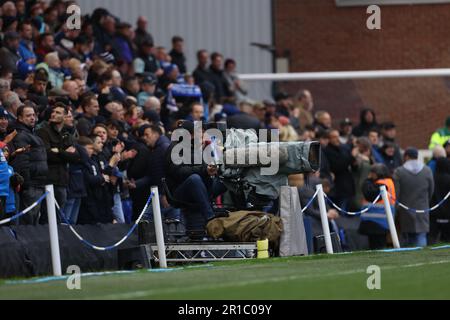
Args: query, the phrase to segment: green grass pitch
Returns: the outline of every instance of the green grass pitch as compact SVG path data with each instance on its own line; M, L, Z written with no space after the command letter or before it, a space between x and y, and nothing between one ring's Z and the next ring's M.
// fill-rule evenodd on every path
M397 252L365 252L330 255L320 255L305 257L275 258L260 260L239 261L198 264L191 267L176 268L168 272L153 272L144 270L131 273L81 277L81 290L67 290L66 280L49 281L42 283L23 283L0 280L0 299L191 299L213 300L218 299L450 299L450 249L434 250L428 248L419 251ZM367 285L368 274L366 268L371 265L378 265L381 270L381 290L368 290Z

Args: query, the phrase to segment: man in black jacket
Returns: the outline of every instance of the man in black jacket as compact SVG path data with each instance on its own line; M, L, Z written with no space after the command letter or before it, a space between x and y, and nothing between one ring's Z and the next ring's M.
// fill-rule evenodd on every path
M215 95L216 101L220 103L224 97L228 97L232 96L228 84L224 75L223 68L223 56L219 53L216 52L211 55L211 64L209 70L210 75L209 80L215 87Z
M184 158L182 154L176 152L185 152L179 149L179 144L184 143L183 140L173 142L167 150L165 168L167 185L175 199L192 205L196 210L190 209L186 218L187 222L186 226L188 230L203 230L208 221L217 217L213 210L211 203L212 198L219 195L225 191L224 186L214 178L218 175L218 168L213 165L207 164L202 160L200 164L195 163L194 151L195 144L194 125L191 121L186 121L181 124L181 128L187 130L191 136L190 144L186 144L190 149L190 163L182 163L178 164L176 158L180 157Z
M21 58L18 52L20 36L17 32L11 31L5 33L3 41L4 41L4 46L0 50L0 64L1 66L10 70L14 73L17 73L17 65Z
M77 129L81 137L82 136L89 136L92 130L96 123L96 119L99 114L100 109L98 100L95 94L88 93L81 98L81 106L83 109L83 114L78 118Z
M347 210L351 199L355 194L355 188L353 179L350 168L352 163L354 162L350 149L345 145L341 144L339 138L339 131L333 129L329 134L329 143L324 152L329 163L331 172L334 176L334 184L333 197L337 205L341 207L342 209Z
M171 142L163 133L160 127L156 125L144 125L141 130L143 130L143 134L142 138L150 150L150 166L151 170L148 174L148 182L147 187L158 186L161 206L161 212L164 218L169 219L179 219L179 210L171 207L164 192L164 189L162 185L162 180L166 175L164 169L166 151L169 147ZM149 215L152 216L152 207L149 210Z
M127 179L126 183L130 191L130 196L132 201L133 211L133 220L136 220L143 209L150 194L150 188L148 184L148 174L152 169L150 165L150 151L142 139L143 132L142 129L138 131L139 139L129 148L136 151L135 156L126 163L128 181Z
M186 72L186 58L184 54L183 49L184 41L182 37L178 36L174 36L172 39L172 47L173 47L169 54L170 55L172 59L172 63L177 65L179 70L181 74L185 74Z
M52 108L50 119L43 127L37 130L37 134L44 142L47 154L48 167L49 171L47 178L47 183L55 185L54 186L55 197L60 207L64 207L67 197L67 186L69 181L68 166L71 163L76 163L80 161L80 156L74 146L74 142L72 136L65 127L64 118L68 111L68 107L61 103L56 103Z
M15 150L21 148L25 148L30 151L20 153L13 159L11 160L11 164L16 172L20 174L24 179L24 183L23 188L20 193L20 209L23 210L32 205L45 191L45 184L48 174L47 155L45 145L41 138L34 134L34 129L37 119L34 108L25 105L18 108L17 113L18 119L15 125L15 130L17 131L17 135L12 143ZM29 224L36 225L39 220L40 204L39 204L20 220L22 224Z

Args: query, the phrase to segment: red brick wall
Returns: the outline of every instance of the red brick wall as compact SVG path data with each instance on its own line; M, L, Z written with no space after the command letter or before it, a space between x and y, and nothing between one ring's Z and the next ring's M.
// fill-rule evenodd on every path
M366 7L336 7L335 0L275 0L275 42L279 54L289 49L291 53L290 72L401 69L426 68L450 68L450 5L415 5L381 6L381 30L367 30L366 25ZM448 79L440 78L410 78L402 79L327 81L313 81L280 85L293 93L301 87L310 88L316 100L316 110L323 109L330 111L336 122L346 116L358 121L359 111L365 104L374 108L380 121L393 120L398 126L399 141L403 147L410 145L426 148L431 134L437 127L442 127L446 117L450 115L450 88Z

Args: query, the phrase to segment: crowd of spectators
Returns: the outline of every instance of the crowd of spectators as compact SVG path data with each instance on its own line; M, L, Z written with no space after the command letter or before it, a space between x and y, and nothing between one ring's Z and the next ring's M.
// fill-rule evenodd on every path
M161 191L161 203L165 216L176 219L180 211L171 207L161 185L161 178L165 177L165 157L170 145L169 135L181 121L226 121L229 128L252 129L279 129L281 141L320 141L322 148L322 162L320 172L305 176L301 194L303 200L315 183L322 183L332 200L345 210L358 210L372 200L374 186L384 183L402 202L418 209L425 209L443 197L449 190L449 123L432 138L434 157L429 168L418 163L416 149L410 148L403 154L396 140L396 126L393 122L377 123L375 111L362 109L360 123L355 126L346 118L334 129L332 116L326 111L315 111L312 93L301 89L295 97L281 91L271 100L256 102L249 99L246 85L238 78L236 61L216 52L197 50L198 64L190 74L187 68L183 37L172 37L172 48L156 46L145 17L139 17L135 28L101 7L83 18L80 30L70 30L66 24L66 8L75 1L3 0L1 7L0 89L0 137L2 141L0 155L0 218L9 216L30 206L42 195L46 184L54 184L55 197L67 220L72 224L123 223L135 220L147 202L150 186L157 185ZM429 216L399 211L399 227L412 244L424 244L424 234L429 232ZM46 223L45 209L38 205L20 220L21 224ZM437 220L448 222L445 226L436 222L432 229L449 238L448 205ZM339 212L331 208L328 212L331 221L339 218ZM379 236L371 240L379 245L385 245ZM375 230L375 234L385 238L385 231Z

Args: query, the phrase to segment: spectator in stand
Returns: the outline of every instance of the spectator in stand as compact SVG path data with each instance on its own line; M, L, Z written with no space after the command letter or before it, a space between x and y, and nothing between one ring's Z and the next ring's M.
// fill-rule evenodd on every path
M368 236L369 243L369 247L371 250L382 249L387 246L387 236L389 228L387 222L386 214L383 201L381 198L373 207L371 204L380 193L380 186L385 185L387 190L391 196L389 198L392 213L395 214L396 189L387 167L383 164L375 164L371 166L369 176L365 181L362 188L363 196L364 194L363 208L369 207L369 210L361 215L361 222L359 228L360 233Z
M152 44L153 47L154 43L152 35L147 31L148 22L148 19L144 16L140 16L137 21L136 23L137 27L135 31L135 37L134 41L137 47L140 48L145 41Z
M143 108L144 106L144 112L149 111L153 111L160 115L161 111L161 102L158 98L154 97L149 97L145 102Z
M127 168L127 176L129 180L126 183L130 191L130 196L132 200L133 208L133 220L136 220L144 207L149 195L148 174L151 170L150 163L150 151L144 141L143 138L145 127L141 127L138 131L137 141L133 143L130 149L136 151L135 156L127 162L126 166Z
M258 118L255 117L253 113L253 106L250 102L242 101L239 105L240 112L230 117L227 117L227 124L228 128L244 129L245 130L252 129L259 133L258 130L264 128Z
M248 99L247 96L248 92L241 80L240 80L236 71L236 61L232 59L227 59L224 64L224 75L235 101L239 103L240 101Z
M21 57L19 53L20 37L18 33L13 31L9 31L4 34L3 41L3 46L0 50L0 66L5 69L11 70L15 75L18 71L17 67L21 59Z
M51 85L50 89L56 88L60 89L61 88L63 84L65 79L65 75L61 69L61 61L59 57L57 52L51 52L45 56L45 64L41 67L45 68L48 73L49 77L49 84ZM37 69L41 68L38 64Z
M132 39L133 35L132 26L127 23L121 23L117 25L117 32L114 41L115 51L117 54L115 57L116 60L126 64L130 66L134 58L134 51ZM129 69L124 69L127 71Z
M219 53L215 52L211 54L211 63L209 69L209 81L214 85L215 91L215 98L217 102L221 102L223 98L231 96L223 71L223 56Z
M330 164L325 153L325 149L328 147L329 143L329 137L330 131L328 130L321 130L316 133L315 132L315 137L319 142L321 146L320 168L319 173L320 171L320 178L327 179L332 185L334 178L331 172L330 165Z
M433 149L432 154L432 158L427 164L427 165L431 170L433 174L433 176L435 175L436 171L437 160L440 158L447 158L446 151L443 146L437 146Z
M43 62L45 58L46 55L50 53L55 51L55 48L54 35L50 33L44 33L40 35L35 51L37 58L37 62Z
M314 121L313 111L314 107L314 101L312 95L310 91L305 89L303 89L298 92L296 100L297 102L296 104L299 109L299 116L300 130L304 130L306 125L313 125Z
M360 116L360 124L353 128L353 135L356 137L364 136L368 136L370 130L375 129L379 129L378 122L377 124L375 112L371 109L370 108L366 108L361 111Z
M320 130L330 130L332 127L332 121L331 116L328 112L324 111L317 111L315 115L315 118L313 126L314 126L316 133Z
M67 197L67 189L69 181L69 175L68 168L70 163L76 163L80 161L80 156L75 148L73 138L65 127L65 117L68 113L68 107L61 103L56 103L51 109L51 115L49 121L41 128L36 133L44 143L47 152L48 174L46 183L54 185L55 198L60 207L64 207Z
M446 119L444 127L441 128L435 131L432 135L430 140L429 149L431 150L435 147L439 145L443 146L446 142L450 140L450 116Z
M204 108L202 103L198 102L195 102L191 104L189 108L189 113L185 120L188 120L193 122L198 121L204 121Z
M343 144L352 144L353 142L352 127L352 123L350 119L348 118L344 118L340 123L340 142Z
M77 129L81 137L82 136L89 136L93 127L96 123L96 118L98 115L100 110L98 101L96 95L92 93L88 93L82 97L80 105L83 109L83 113L78 119Z
M197 52L197 58L198 64L196 68L193 72L193 76L196 84L198 85L202 85L205 81L210 81L210 74L209 70L207 66L208 65L209 55L207 50L202 49Z
M421 210L430 208L430 203L434 190L434 181L431 169L418 160L418 150L414 148L409 148L405 150L403 166L395 170L394 175L395 185L398 201L410 208ZM398 209L400 227L403 237L404 244L407 246L419 246L423 247L427 245L427 234L430 230L429 213L413 213L400 207Z
M302 135L301 133L300 140L303 141L313 141L316 137L316 133L314 127L311 125L306 125L303 130Z
M279 92L279 93L275 95L275 101L277 105L276 110L277 114L287 117L291 116L290 115L290 109L292 106L292 100L290 95L285 92Z
M30 105L25 105L18 108L17 113L18 118L13 128L17 131L17 135L12 142L13 146L13 150L23 150L11 160L11 164L15 171L24 178L23 188L20 193L20 210L27 208L33 204L38 198L44 194L45 190L45 185L48 175L48 169L46 148L44 143L41 138L34 133L34 128L37 122L37 117L34 108ZM22 224L34 225L38 224L40 213L40 204L39 204L20 220Z
M178 67L180 74L185 74L186 72L186 58L184 54L184 40L182 37L178 36L174 36L172 39L172 49L169 53L172 59L172 63L178 66Z
M111 53L115 56L117 55L113 47L114 41L114 37L116 30L116 19L107 12L101 16L100 20L94 26L94 35L95 41L94 48L94 52L98 54L107 53ZM92 21L95 21L94 16Z
M48 72L44 69L40 69L35 72L33 82L30 87L28 91L28 99L37 105L38 110L37 111L39 114L45 110L48 106L47 88L48 82Z
M34 52L34 45L33 40L32 25L30 21L23 21L19 26L20 37L21 37L19 48L19 53L24 62L30 65L35 65L37 62L37 58Z
M376 163L384 163L384 159L381 153L379 146L380 141L379 140L379 133L378 129L374 128L373 128L369 130L368 137L372 145L372 155L375 162Z
M20 79L14 79L11 84L11 90L17 94L22 102L26 100L27 100L28 91L28 87L29 87L27 83Z
M157 83L157 79L155 75L150 73L149 73L144 76L144 77L141 84L141 90L137 96L139 106L144 106L146 101L151 97L154 96L156 88Z
M79 106L79 87L76 81L70 80L65 80L62 86L62 89L68 93L68 97L70 101L71 106L75 109Z
M0 141L3 141L7 135L7 131L9 123L8 117L9 115L7 111L2 107L0 107Z
M137 56L133 61L133 67L136 74L141 74L145 72L149 72L153 73L158 77L162 75L163 71L160 66L159 62L153 54L153 42L147 39L142 43L140 47L139 46L140 51Z
M434 213L430 215L430 222L429 245L434 244L439 242L450 243L450 201L446 200ZM450 159L443 156L436 158L435 184L435 188L433 198L432 205L439 203L450 191Z
M255 103L253 106L253 115L259 120L260 124L260 128L265 128L266 107L263 103L262 103Z
M15 121L17 118L17 111L19 107L23 105L23 104L19 97L16 93L12 91L8 91L5 95L4 99L3 100L3 105L8 115L8 119L11 123Z
M390 171L391 175L394 171L394 170L402 165L402 161L398 157L396 154L396 145L393 143L388 141L383 144L380 150L381 155L383 159L383 163L387 166Z
M145 125L140 129L144 131L142 139L150 149L150 155L149 159L151 163L149 167L152 169L148 173L148 186L157 186L160 191L160 197L161 209L164 219L173 219L180 220L180 214L179 209L172 208L169 204L162 185L161 179L166 176L164 169L164 167L166 152L170 145L170 141L163 133L161 129L158 125ZM152 218L152 211L150 208L148 215Z
M351 172L351 166L354 161L350 148L346 145L342 145L339 140L339 131L335 130L332 130L329 135L329 143L324 151L327 159L330 165L330 169L334 176L334 186L332 193L336 204L344 210L348 210L352 199L355 194L355 187Z
M321 184L324 186L324 190L329 192L329 188L330 184L326 179L321 180L318 173L308 173L304 179L300 178L303 175L295 175L289 176L289 185L292 187L296 187L298 188L300 203L304 209L314 194L316 190L316 185ZM313 236L319 236L323 234L320 211L317 201L315 201L305 210L304 214L308 217L311 217L311 227ZM328 220L331 221L339 218L339 214L336 209L326 206Z
M124 148L124 144L118 140L111 141L109 145L108 142L107 127L103 124L97 124L92 131L93 136L100 137L103 145L102 151L97 154L97 161L99 164L103 174L107 175L109 179L108 189L110 196L113 200L113 204L112 211L115 221L119 223L125 223L124 214L122 208L122 204L120 195L122 188L122 180L123 176L117 166L121 158L120 155Z
M129 96L136 98L140 90L140 87L138 79L136 76L132 76L125 79L123 88L125 93Z
M396 125L392 122L385 122L381 124L381 137L380 142L382 146L385 142L389 142L394 144L395 150L394 156L395 160L398 164L402 162L402 158L400 148L396 140L397 134Z
M356 144L352 151L352 155L355 160L352 166L352 171L355 187L355 195L353 199L353 203L352 207L356 210L360 209L364 203L363 186L365 182L369 175L373 161L371 155L371 144L367 137L360 137L356 139Z
M87 196L82 199L79 212L78 223L83 224L109 223L113 222L113 213L112 215L113 200L109 191L109 187L108 185L110 181L109 176L102 172L100 165L95 156L101 153L103 148L103 144L101 139L99 136L95 136L91 139L86 137L80 137L79 144L85 148L87 156L88 157L83 159L83 172Z

